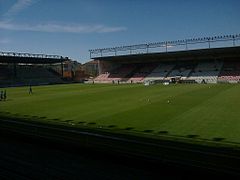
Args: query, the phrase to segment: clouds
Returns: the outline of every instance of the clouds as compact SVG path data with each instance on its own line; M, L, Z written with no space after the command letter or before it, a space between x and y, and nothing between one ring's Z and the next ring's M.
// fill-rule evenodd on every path
M17 0L15 4L13 4L9 10L3 15L4 19L12 19L13 16L16 15L23 10L30 6L33 2L33 0Z
M96 24L87 25L85 24L72 24L61 22L55 23L47 22L41 23L43 22L38 22L34 24L24 23L17 23L15 19L14 21L14 16L18 15L20 13L24 10L30 7L33 3L38 2L40 2L40 0L16 0L16 1L10 8L2 17L2 21L0 21L0 29L4 30L21 31L43 32L52 33L52 32L56 33L109 33L125 31L127 30L127 28L122 26L113 26L103 25L102 23Z
M11 40L6 38L1 39L0 37L0 44L7 44L11 43Z
M19 24L8 22L0 22L0 29L9 30L20 31L24 31L43 32L50 32L69 33L109 33L113 32L126 31L127 29L126 27L116 26L95 25L90 25L72 24L59 24L53 23L37 24L33 25L27 24Z

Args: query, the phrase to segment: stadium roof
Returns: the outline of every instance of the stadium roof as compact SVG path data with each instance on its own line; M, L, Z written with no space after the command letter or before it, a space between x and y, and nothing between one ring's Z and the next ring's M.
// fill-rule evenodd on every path
M63 57L58 55L54 55L36 54L25 53L7 52L0 52L0 63L22 63L39 64L50 64L63 62L69 60L68 57Z
M226 58L234 58L238 57L240 61L240 46L236 47L215 48L206 49L190 50L188 50L171 52L153 53L139 54L129 55L115 56L99 57L93 58L94 60L109 61L119 61L126 62L124 61L130 62L139 61L150 62L158 60L162 61L191 60L207 59Z
M215 36L211 37L194 38L181 40L169 41L158 42L150 43L139 44L135 45L121 46L109 48L105 48L93 49L89 50L90 54L90 58L103 57L105 57L114 54L115 56L119 56L120 54L124 55L135 54L144 53L146 54L151 53L152 50L155 49L155 52L167 52L175 50L173 51L182 51L184 47L186 51L187 50L188 50L190 45L192 48L189 49L205 49L207 44L208 48L227 47L229 47L230 43L232 47L240 45L239 43L240 39L240 34L236 34L234 35Z

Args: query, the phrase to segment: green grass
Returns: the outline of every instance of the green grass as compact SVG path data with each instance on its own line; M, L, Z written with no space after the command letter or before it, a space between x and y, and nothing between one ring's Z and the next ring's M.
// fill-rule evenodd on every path
M211 140L215 138L224 138L223 141L240 143L240 85L223 84L211 85L207 84L203 85L195 84L182 84L165 86L161 85L146 86L140 85L102 85L96 84L92 85L80 84L74 84L70 85L57 85L33 87L34 94L28 95L28 87L10 88L7 89L8 99L6 102L0 102L0 112L9 112L18 116L22 116L26 115L44 117L41 121L48 121L55 118L55 123L67 120L72 120L71 123L80 124L84 124L91 127L99 126L108 127L114 131L114 128L121 129L126 129L122 131L138 131L147 133L158 134L163 131L166 134L185 137L194 135L198 138L202 138Z

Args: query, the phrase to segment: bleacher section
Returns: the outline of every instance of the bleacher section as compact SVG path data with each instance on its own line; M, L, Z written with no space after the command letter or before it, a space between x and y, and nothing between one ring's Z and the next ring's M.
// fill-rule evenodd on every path
M55 74L48 70L48 69L41 66L24 65L20 65L16 67L16 72L15 76L14 73L13 66L0 65L0 85L3 86L20 86L32 84L33 85L50 84L63 83L62 79L61 79L60 75Z
M50 84L61 83L63 82L59 76L57 76L49 71L48 69L40 66L19 66L17 69L17 78L18 82L22 83L39 84Z
M0 65L0 80L7 80L8 78L13 76L12 72L11 72L7 66L4 66Z
M0 66L0 87L6 84L10 84L12 82L11 80L13 77L13 71L9 68L7 67L9 66L1 65Z
M105 73L101 74L94 79L95 82L104 82L102 83L107 82L111 82L111 80L109 78L110 73L108 72L103 72Z
M206 83L229 82L240 82L240 62L225 61L214 60L216 61L203 61L197 62L166 62L143 64L125 64L116 69L111 72L106 72L98 76L95 80L96 82L109 83L116 82L117 81L121 82L134 83L141 83L147 81L155 81L162 82L169 81L173 79L181 80L179 81L183 82L194 83L194 82L199 83Z
M221 61L206 61L202 62L199 62L197 66L194 70L190 75L188 78L188 80L194 80L198 83L217 83L217 79L220 72L222 68L223 64L223 62Z
M240 64L239 62L235 62L231 61L232 62L226 62L223 67L222 70L219 75L218 80L220 82L230 82L235 83L240 81Z
M138 66L135 70L132 76L132 77L129 78L128 82L139 83L144 81L144 78L152 72L154 68L156 68L157 65L155 64L145 64L141 65L138 65Z
M158 65L144 80L146 81L149 80L162 80L170 73L173 68L174 68L175 64L171 63L162 63Z
M183 62L178 64L177 64L174 69L170 72L166 78L167 79L169 80L173 78L179 78L181 80L186 80L189 75L192 71L194 67L194 64L192 63L187 63Z
M119 80L120 81L126 80L128 77L129 76L131 76L131 73L135 70L136 66L131 64L127 64L123 65L119 68L112 72L109 76L109 77L111 80L112 82L112 80L117 81Z
M132 75L131 74L134 70L136 67L135 65L129 64L123 64L123 65L110 72L105 72L102 74L101 74L94 79L95 82L107 83L111 83L113 81L125 81L129 78L127 77Z

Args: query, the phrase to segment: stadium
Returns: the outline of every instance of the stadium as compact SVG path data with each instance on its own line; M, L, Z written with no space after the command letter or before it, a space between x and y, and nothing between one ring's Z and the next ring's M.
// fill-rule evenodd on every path
M2 95L6 90L6 99L1 95L0 108L1 122L1 131L10 134L15 134L19 136L30 137L35 141L43 140L48 143L60 143L70 146L96 150L98 154L117 154L121 157L132 157L145 160L195 168L231 175L239 175L240 125L239 121L240 75L240 35L228 35L193 39L172 41L90 50L90 56L98 65L98 75L93 79L85 79L84 83L73 83L64 77L65 67L68 58L56 55L0 52L0 90ZM32 88L31 93L28 86Z

